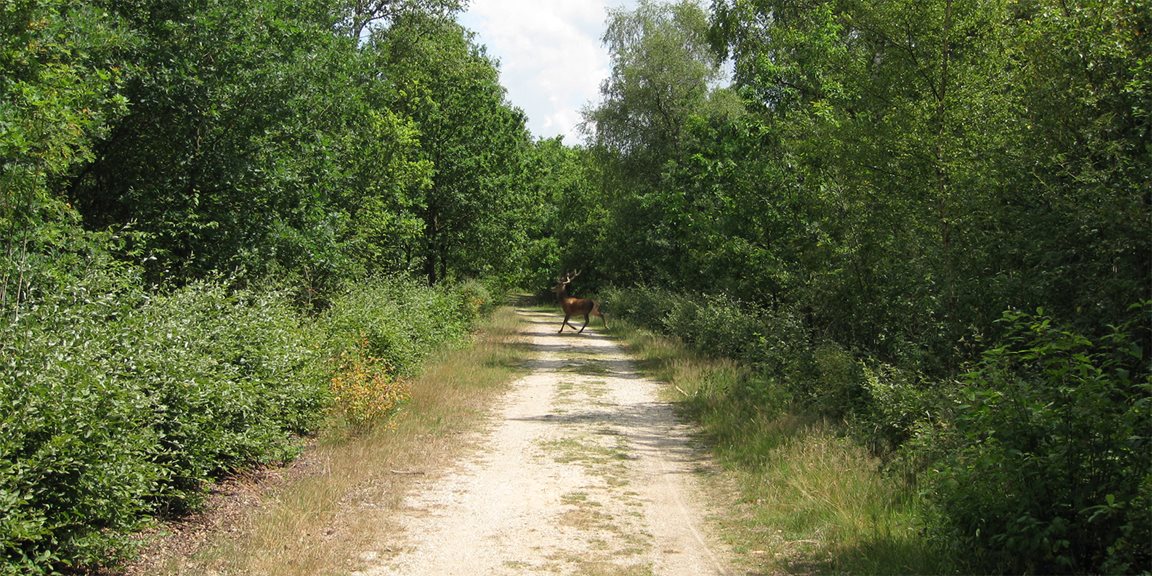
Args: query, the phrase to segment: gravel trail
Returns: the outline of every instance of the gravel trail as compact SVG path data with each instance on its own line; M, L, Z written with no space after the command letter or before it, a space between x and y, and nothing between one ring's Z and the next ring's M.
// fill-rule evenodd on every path
M533 357L530 374L516 382L493 414L491 423L478 437L464 440L476 448L443 475L428 476L407 498L402 514L403 530L361 556L372 567L355 573L359 576L542 575L621 575L690 576L728 574L727 549L708 535L703 500L693 471L707 464L705 455L691 446L690 429L678 422L668 404L658 400L656 383L642 377L624 351L590 324L583 334L559 333L559 316L520 309Z

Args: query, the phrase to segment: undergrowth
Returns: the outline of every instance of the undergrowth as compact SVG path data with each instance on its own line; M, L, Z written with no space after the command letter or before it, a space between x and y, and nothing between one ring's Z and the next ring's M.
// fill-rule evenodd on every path
M663 343L653 336L633 336L655 365L682 393L684 410L702 423L721 460L743 475L752 518L766 518L761 526L780 531L780 541L807 543L779 553L827 569L859 573L892 573L956 571L986 573L1126 573L1146 571L1152 564L1152 519L1148 512L1152 494L1152 367L1147 358L1152 322L1152 302L1131 307L1131 320L1094 339L1059 325L1044 313L1006 312L978 358L971 360L961 376L936 375L914 364L892 364L857 353L813 332L795 309L761 310L721 296L690 296L642 287L606 293L615 315L675 338L684 348ZM745 532L758 533L756 520Z
M373 279L351 286L322 317L309 317L293 307L289 295L272 289L238 289L221 280L197 282L164 292L144 289L137 271L124 265L96 265L76 276L60 275L55 286L31 294L0 317L0 533L0 574L42 574L83 571L115 565L133 554L131 534L157 520L197 510L210 483L237 470L291 460L300 451L300 437L312 434L326 421L361 430L395 412L405 397L402 379L418 372L420 363L435 349L465 336L491 300L480 285L431 289L403 279Z

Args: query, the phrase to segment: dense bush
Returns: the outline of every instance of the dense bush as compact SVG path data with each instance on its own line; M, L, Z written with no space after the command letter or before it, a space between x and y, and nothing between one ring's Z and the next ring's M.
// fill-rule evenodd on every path
M848 390L859 386L859 381L845 382L843 371L858 370L853 359L843 354L832 356L840 350L830 343L814 349L811 335L798 313L790 309L766 310L722 296L692 296L661 289L643 287L629 290L613 288L605 291L605 298L614 313L640 326L677 337L704 354L732 359L754 369L754 376L734 392L749 398L788 398L790 403L801 402L818 409L843 414L851 409L846 398L834 406L821 398L828 394L849 395ZM839 371L831 369L834 359L847 366ZM774 387L772 391L758 390L766 386Z
M927 454L913 455L897 451L920 431L930 428L938 423L945 409L942 393L948 389L940 383L928 382L921 373L887 364L872 361L860 363L864 398L860 407L849 415L850 427L859 439L877 454L897 456L913 474L921 466Z
M319 320L329 340L324 346L339 353L362 348L367 355L382 359L401 375L411 375L434 348L464 335L492 300L482 284L473 282L454 287L442 285L433 288L409 278L397 277L380 277L353 284L333 299L333 305Z
M603 292L604 307L609 307L614 315L627 319L637 325L651 329L664 331L665 327L665 321L677 304L686 298L682 295L668 290L644 286L639 286L629 289L609 288Z
M296 453L291 436L315 429L326 400L320 350L311 343L305 322L286 304L286 298L276 293L229 292L223 284L203 282L152 299L140 311L125 318L117 334L123 357L112 357L106 369L125 385L137 387L148 397L159 444L156 457L165 469L161 503L177 512L197 503L202 482L240 466L287 459Z
M754 427L758 416L792 411L807 412L844 422L844 430L895 464L892 469L925 486L933 534L956 551L972 571L1043 573L1095 572L1128 573L1145 569L1152 563L1152 511L1152 369L1145 349L1152 329L1151 305L1136 308L1134 318L1096 341L1061 328L1043 314L1006 313L999 333L966 375L958 381L933 381L916 370L858 357L833 341L813 339L796 314L753 309L725 298L688 296L644 288L606 291L616 313L639 325L676 336L705 354L730 357L751 371L738 370L721 386L703 385L691 404L705 424L715 419L724 445L759 441L756 434L733 436L732 416ZM729 448L753 463L755 447Z
M493 298L484 284L474 281L451 287L430 288L410 279L394 277L373 279L353 285L335 300L333 307L319 320L328 339L323 347L335 354L331 384L335 413L356 430L384 421L398 410L407 397L403 379L417 370L427 355L437 348L463 337L475 322L493 306Z
M198 503L203 483L239 466L286 458L293 453L292 435L314 428L325 395L324 383L315 370L317 354L301 324L279 296L230 293L219 283L201 283L152 298L143 293L132 274L97 268L65 292L50 293L21 307L19 315L0 323L4 362L0 367L0 498L5 519L0 525L0 555L8 570L34 572L53 566L80 566L105 564L125 552L125 536L152 515L181 512Z
M1136 319L1095 342L1076 333L1059 328L1047 316L1016 313L1005 314L1006 334L999 344L986 350L977 367L964 377L950 424L925 441L925 449L941 455L930 474L930 498L939 510L945 539L959 544L975 570L1020 573L1138 572L1152 566L1152 515L1149 504L1152 493L1152 371L1137 342L1148 336L1150 307L1144 307Z
M713 355L731 358L754 360L761 352L759 345L763 339L763 324L756 313L750 313L747 306L723 296L705 296L698 299L680 299L674 303L664 322L670 331L677 334L703 352Z
M236 469L288 459L299 449L298 436L315 430L333 405L355 425L391 413L403 395L396 378L414 372L432 349L464 335L491 300L482 284L433 289L405 279L378 279L360 284L338 297L324 317L314 320L301 316L282 292L234 290L222 281L205 281L157 294L146 292L135 269L108 263L91 267L78 279L59 272L59 286L39 292L0 320L0 567L0 573L47 573L55 570L109 565L130 552L128 535L155 517L183 513L199 505L206 484Z

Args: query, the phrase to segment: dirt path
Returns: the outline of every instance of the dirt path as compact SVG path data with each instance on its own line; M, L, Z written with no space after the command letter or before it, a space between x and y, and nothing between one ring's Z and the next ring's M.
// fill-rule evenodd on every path
M475 440L475 451L446 474L423 480L405 502L402 523L405 529L361 556L372 566L357 576L564 574L597 575L696 575L727 574L724 548L707 536L693 471L704 464L703 456L691 447L688 429L677 423L670 406L657 400L657 384L641 377L620 347L590 327L582 334L557 334L558 316L520 310L534 356L532 372L513 386L485 432Z

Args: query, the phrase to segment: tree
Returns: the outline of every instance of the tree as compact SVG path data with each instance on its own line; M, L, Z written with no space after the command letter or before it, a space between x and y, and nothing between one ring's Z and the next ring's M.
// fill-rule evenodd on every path
M453 21L419 15L405 15L372 40L396 89L393 109L412 119L420 134L420 157L432 167L431 177L410 192L416 200L412 208L422 222L424 236L418 253L429 285L451 277L507 272L516 260L512 255L523 245L525 223L514 217L525 202L522 177L525 157L530 144L523 113L506 102L496 66L473 41L470 34Z
M1054 237L1040 230L1100 230L1099 224L1080 226L1091 211L1040 224L1041 212L1011 208L1022 203L1031 206L1058 188L1047 186L1033 194L1037 162L1023 159L1035 153L1063 158L1065 147L1033 141L1023 128L1042 124L1025 120L1037 106L1069 106L1047 96L1070 91L1024 86L1032 79L1076 78L1052 69L1033 76L1027 32L1038 20L1026 16L1032 9L974 0L937 3L821 2L800 9L795 3L766 0L742 0L717 3L714 35L734 58L736 84L780 143L784 165L816 209L811 225L827 247L822 258L810 261L807 303L824 332L889 357L912 354L954 369L966 353L955 343L988 329L1006 306L1035 306L1063 301L1071 294L1096 290L1097 283L1086 280L1104 270L1096 264L1022 274L1019 264L1070 252L1086 263L1112 250L1101 246L1088 256L1068 236ZM1140 269L1131 258L1147 258L1147 251L1116 237L1108 246L1124 246L1124 270ZM1130 9L1116 4L1115 10L1100 8L1104 26L1121 31ZM1137 55L1131 36L1118 35L1119 44L1081 38L1067 40L1072 44L1120 46L1124 55ZM1129 198L1104 204L1129 206L1119 213L1135 217L1135 196L1118 191L1132 188L1125 182L1102 194ZM1135 292L1086 299L1114 303L1107 316L1118 319ZM1120 125L1137 120L1122 104L1106 113ZM1038 54L1047 54L1066 37L1051 33ZM1113 55L1104 58L1118 78L1129 74ZM1046 108L1045 116L1065 124L1068 116ZM1137 232L1135 221L1108 228ZM1044 247L1023 237L1055 239ZM1131 136L1123 135L1124 149L1133 150ZM1096 121L1088 115L1074 132ZM1040 14L1062 13L1033 5ZM1061 278L1058 290L1046 278ZM1065 313L1075 313L1075 306L1061 306Z
M1150 179L1152 124L1148 102L1152 101L1152 42L1147 34L1152 25L1152 6L1146 0L1100 2L1036 2L1015 6L1006 25L1007 43L1014 67L1004 90L1014 99L1016 119L1013 146L1004 156L1003 185L998 188L996 226L1005 233L1001 244L1011 248L997 251L991 267L1003 289L1019 296L1016 305L1028 309L1043 305L1059 318L1075 319L1077 327L1094 338L1107 333L1109 324L1119 324L1130 304L1152 298L1152 191Z
M329 30L330 17L273 0L257 1L179 5L143 3L124 7L126 17L145 39L133 54L133 76L125 90L133 109L100 144L96 160L72 184L71 195L92 228L133 223L148 237L146 249L156 260L152 270L156 279L171 273L184 279L213 270L233 271L277 260L267 248L275 235L302 228L300 220L327 213L306 185L310 178L300 159L300 148L320 149L326 128L320 102L300 102L301 95L314 94L319 101L327 90L317 81L321 74L338 78L339 47ZM311 230L329 228L332 222L307 222Z
M57 192L58 182L95 157L95 145L125 112L127 102L121 91L125 68L119 53L134 42L133 34L116 18L87 4L61 0L40 0L5 4L0 9L0 315L14 314L32 291L44 290L51 276L78 273L74 255L88 248L77 222L77 213Z
M347 5L343 11L346 15L344 24L348 29L350 37L359 39L378 22L392 22L408 13L431 14L441 17L447 17L461 10L464 4L459 0L346 0Z
M565 146L560 138L537 141L528 172L533 175L534 197L538 199L533 215L528 219L536 225L529 233L530 245L529 262L534 265L528 269L523 285L544 289L554 285L557 275L563 270L583 269L582 282L595 283L612 277L615 271L610 269L610 248L606 241L611 215L603 190L599 185L603 180L592 153L586 148Z
M647 178L658 177L659 165L678 150L688 118L698 111L707 97L710 86L720 75L719 64L707 41L707 17L695 2L688 1L667 5L642 0L633 12L622 9L610 11L609 24L603 39L613 59L611 75L601 86L603 100L597 107L586 111L586 124L596 144L621 155L631 168L641 170Z
M303 4L271 0L246 0L242 2L180 4L145 2L113 6L142 39L125 57L132 63L125 91L132 109L96 148L94 160L70 182L69 194L90 228L131 225L140 232L141 244L135 248L146 257L153 282L181 282L216 271L256 278L274 274L292 279L308 299L349 277L407 268L399 242L412 228L403 215L409 189L427 178L428 166L416 156L417 137L409 119L388 109L393 93L376 62L355 40L338 33L341 3L320 1Z
M770 371L760 382L812 401L797 408L842 416L875 447L888 446L937 471L931 498L946 540L992 553L961 549L971 571L1122 571L1147 563L1147 541L1148 461L1145 451L1152 331L1147 313L1152 291L1152 221L1150 79L1152 9L1146 0L996 2L992 1L718 0L713 5L711 40L734 65L733 90L661 91L661 72L675 50L643 52L657 27L636 26L647 5L609 27L616 67L599 106L588 113L609 223L605 249L617 282L654 281L683 291L713 293L703 300L744 311L706 316L735 329L725 333L758 351L748 355L736 345L725 350ZM706 308L687 299L652 316L669 327L695 326ZM766 400L733 387L730 400L760 413Z
M603 102L585 112L585 125L604 171L603 178L613 219L608 223L609 261L605 263L623 282L643 279L667 281L681 276L678 240L685 235L686 206L682 191L664 187L663 178L667 165L682 161L687 128L693 117L705 109L712 84L720 77L719 62L708 47L706 14L695 2L686 1L666 6L643 0L634 11L612 11L604 40L613 58L612 73L602 86Z

